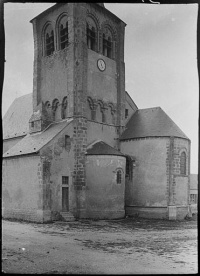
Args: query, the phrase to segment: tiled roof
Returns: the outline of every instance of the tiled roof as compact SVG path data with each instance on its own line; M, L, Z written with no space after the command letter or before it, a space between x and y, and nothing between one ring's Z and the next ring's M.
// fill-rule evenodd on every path
M190 189L198 189L198 175L196 174L190 174Z
M172 136L182 138L189 139L182 131L171 119L160 107L154 107L156 108L141 109L136 111L127 123L125 131L121 134L120 140L124 140L131 139L149 137L167 137Z
M66 126L74 119L66 119L60 122L50 124L44 131L38 133L28 134L14 146L11 148L5 153L4 153L3 157L10 157L22 155L26 154L35 153L37 152L50 141Z
M3 139L7 139L15 137L22 136L27 134L29 130L29 120L33 112L32 99L32 93L25 95L15 99L4 116L3 119Z
M94 143L90 144L87 148L87 153L85 154L90 155L109 155L126 156L123 154L119 151L105 143L106 142L100 141L95 141Z

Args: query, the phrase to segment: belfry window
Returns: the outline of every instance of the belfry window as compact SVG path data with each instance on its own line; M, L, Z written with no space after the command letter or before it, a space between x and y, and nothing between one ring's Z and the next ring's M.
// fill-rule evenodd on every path
M60 30L59 28L60 34L60 48L61 50L66 48L68 45L68 22L64 23L66 24L60 24Z
M54 36L53 29L50 33L46 33L45 40L45 44L46 56L47 56L51 55L54 51Z
M107 39L106 36L107 35L103 34L103 55L110 58L112 57L112 43L110 35Z
M180 156L180 174L182 175L186 175L186 153L184 152L182 152Z
M95 29L94 27L90 27L88 23L87 24L87 44L88 48L92 50L97 50L95 49L96 47L96 36Z

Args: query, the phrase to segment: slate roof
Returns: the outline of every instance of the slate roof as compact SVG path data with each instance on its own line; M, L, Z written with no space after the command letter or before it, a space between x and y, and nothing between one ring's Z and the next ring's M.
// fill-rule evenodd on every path
M95 142L91 144L87 147L87 151L86 154L89 155L109 155L126 156L119 151L102 141L95 141Z
M172 120L160 107L154 107L156 108L141 109L137 110L130 119L126 125L126 129L125 130L122 134L120 138L120 140L124 140L131 139L149 137L167 137L172 136L187 139L189 139L182 131Z
M4 153L3 157L11 157L16 156L33 153L36 153L50 141L74 119L66 119L60 122L50 124L44 131L38 133L28 134L21 140L15 145L6 152Z
M198 175L196 174L190 174L190 190L193 190L198 189Z
M27 134L29 130L29 120L33 112L32 99L32 93L25 95L15 99L4 116L3 119L3 139L7 139L15 137L22 136Z

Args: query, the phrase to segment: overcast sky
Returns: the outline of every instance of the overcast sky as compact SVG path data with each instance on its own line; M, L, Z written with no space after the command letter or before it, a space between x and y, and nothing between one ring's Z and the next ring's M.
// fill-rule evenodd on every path
M125 48L126 90L131 96L139 109L160 106L182 130L191 140L191 173L198 173L198 104L199 102L196 41L198 4L192 4L188 5L184 4L156 5L158 4L134 4L106 3L105 7L124 21L127 25L125 31ZM4 6L5 36L6 44L5 48L6 56L4 85L2 103L2 114L3 116L15 98L32 92L33 86L33 36L32 25L29 21L37 15L54 4L50 3L6 3Z

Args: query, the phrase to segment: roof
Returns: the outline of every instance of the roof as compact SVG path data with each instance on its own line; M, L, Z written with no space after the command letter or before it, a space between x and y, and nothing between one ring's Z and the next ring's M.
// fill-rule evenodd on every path
M33 112L32 99L32 93L25 95L15 99L4 116L3 119L3 139L7 139L20 136L26 135L29 131L29 120Z
M57 3L44 11L36 16L30 20L31 24L36 18L38 19L42 17L43 16L44 16L50 12L51 12L56 8L59 6L66 4L68 2L60 2L62 3ZM104 3L88 2L85 3L92 4L99 7L105 11L103 12L106 12L113 16L116 19L121 21L122 22L126 25L126 23L122 21L119 17L114 14L107 9L105 7Z
M102 141L95 141L87 147L87 151L86 154L89 155L109 155L126 156L123 154L119 151Z
M28 134L21 140L15 145L6 152L4 153L3 157L10 157L22 155L27 154L36 153L49 142L61 131L74 119L66 119L60 122L50 124L44 131L38 133Z
M129 99L133 106L137 109L139 108L137 106L127 91L125 91L126 99L127 102L128 100Z
M190 189L198 189L198 175L196 174L190 174Z
M182 131L172 120L160 107L154 107L156 108L141 109L137 110L130 119L126 125L126 129L125 130L122 134L120 138L120 140L124 140L131 139L149 137L168 137L172 136L187 139L189 139Z

